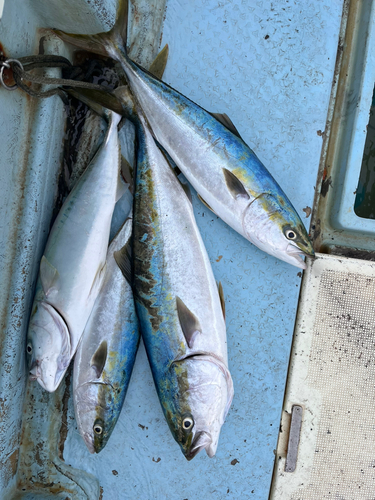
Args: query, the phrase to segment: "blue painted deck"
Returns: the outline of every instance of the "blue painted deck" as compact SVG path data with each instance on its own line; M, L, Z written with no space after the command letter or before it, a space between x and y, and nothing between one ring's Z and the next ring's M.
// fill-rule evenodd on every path
M235 391L233 404L222 430L217 455L211 460L202 452L191 462L187 463L167 428L156 394L144 350L141 346L122 414L107 447L97 457L89 454L76 429L72 405L69 409L69 430L64 453L65 461L97 476L103 489L103 500L148 500L248 499L265 500L268 495L272 472L291 343L300 285L300 270L265 254L239 236L202 205L194 195L194 209L217 279L222 281L226 298L229 360ZM186 2L168 0L162 43L170 45L170 56L164 80L208 110L227 113L243 137L278 181L308 227L309 221L302 209L312 206L318 166L335 62L343 0L322 0L302 2L259 0L209 0Z

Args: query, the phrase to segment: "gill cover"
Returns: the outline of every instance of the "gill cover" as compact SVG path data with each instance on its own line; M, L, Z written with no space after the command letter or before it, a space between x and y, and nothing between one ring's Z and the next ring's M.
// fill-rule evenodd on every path
M266 252L299 268L305 269L306 265L301 256L304 255L314 257L314 251L306 230L302 222L287 199L279 199L272 194L268 193L262 193L248 205L243 214L243 229L247 238L255 245Z
M49 392L54 392L60 383L70 359L70 351L71 347L69 331L67 325L62 317L54 307L47 303L43 302L38 302L35 307L29 325L27 344L26 348L27 352L28 364L31 378L36 379L41 386Z

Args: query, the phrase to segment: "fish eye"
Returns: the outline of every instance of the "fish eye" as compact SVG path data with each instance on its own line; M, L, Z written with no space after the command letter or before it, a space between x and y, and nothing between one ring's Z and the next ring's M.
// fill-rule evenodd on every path
M295 240L297 237L297 236L296 232L290 229L289 229L285 231L285 235L287 239L291 240Z
M190 417L185 417L183 420L182 425L184 430L189 430L193 427L194 423L193 419Z
M99 425L94 425L94 430L95 434L100 435L102 434L103 430L103 428Z
M33 349L32 348L32 344L29 342L27 345L27 353L30 354L31 354Z

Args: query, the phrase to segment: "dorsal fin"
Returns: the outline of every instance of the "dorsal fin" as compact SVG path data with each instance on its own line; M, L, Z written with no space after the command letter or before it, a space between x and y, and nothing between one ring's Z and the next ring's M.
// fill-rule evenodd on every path
M108 349L106 340L103 340L96 351L92 357L90 362L90 366L95 370L96 376L99 379L101 375L105 366L105 365L107 358L107 353Z
M131 262L132 260L131 243L130 238L125 245L119 250L114 252L113 256L115 260L123 275L130 285L132 284L131 270L132 270Z
M223 289L222 284L219 280L218 286L218 290L221 306L223 314L224 320L226 319L225 310L225 301Z
M185 338L189 348L192 348L196 337L202 330L198 319L190 310L180 298L176 296L176 302L178 315L180 324Z
M57 270L47 259L43 254L40 264L40 277L42 286L46 297L54 291L56 291L57 281L59 277L59 274Z
M219 114L221 113L209 113L223 125L231 132L238 137L242 139L238 131L233 123L230 119L228 115L225 113Z
M200 201L210 210L216 215L216 213L214 211L209 205L199 194L198 192L197 195Z
M237 177L237 176L227 169L223 167L223 171L226 184L233 198L242 197L247 199L251 199L245 188L243 184Z
M152 75L161 80L163 76L167 62L168 58L169 50L168 44L166 44L162 50L161 50L152 63L149 69L149 71Z

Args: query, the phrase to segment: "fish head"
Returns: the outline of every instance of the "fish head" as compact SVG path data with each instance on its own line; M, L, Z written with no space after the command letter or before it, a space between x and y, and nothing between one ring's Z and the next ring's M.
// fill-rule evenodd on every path
M78 387L74 387L74 402L76 419L79 431L90 453L99 453L106 445L111 435L119 416L123 400L119 401L117 396L121 391L117 391L109 384L102 380L97 380L84 383Z
M90 453L99 453L106 445L115 425L118 416L111 401L113 400L113 391L111 386L101 381L91 381L74 388L74 402L76 419L79 431Z
M42 302L38 302L34 305L28 328L26 352L28 368L31 380L37 380L42 387L49 392L55 391L62 379L70 360L70 340L68 328L65 322L57 311L49 304Z
M302 269L307 268L302 256L314 257L314 251L310 240L306 230L300 218L293 207L285 196L263 193L250 203L244 212L242 224L246 236L252 243L265 252Z
M172 424L169 422L173 434L187 460L193 459L201 450L205 449L207 454L210 458L215 455L219 440L220 432L231 403L233 394L231 380L228 384L227 373L216 363L211 361L208 356L193 356L175 364L179 390L179 407Z

